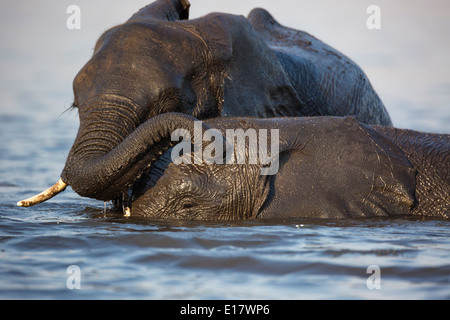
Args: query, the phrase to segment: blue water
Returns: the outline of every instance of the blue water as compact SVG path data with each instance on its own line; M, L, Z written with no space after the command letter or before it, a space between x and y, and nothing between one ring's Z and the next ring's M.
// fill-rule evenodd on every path
M0 267L1 279L0 298L52 298L71 299L76 298L99 299L107 298L194 299L377 299L401 298L412 299L449 299L449 223L445 221L391 220L349 221L344 222L296 221L262 224L251 222L229 224L163 223L129 220L104 217L100 209L69 201L53 205L39 211L20 215L2 214L1 260ZM80 269L80 289L67 289L67 267L77 265ZM369 289L367 284L369 265L379 265L381 289Z
M96 39L103 30L123 21L146 2L78 1L82 14L82 30L70 31L65 26L67 2L42 0L34 2L20 0L2 5L0 15L0 299L79 299L131 298L170 299L426 299L450 299L450 220L406 218L333 221L296 219L265 222L252 221L231 223L164 222L130 219L104 213L104 203L79 197L70 189L48 202L32 208L16 208L16 202L45 189L58 179L78 126L77 114L73 111L64 112L72 102L71 81L90 55ZM192 0L192 13L198 15L215 10L247 14L251 7L262 6L270 9L278 19L292 26L305 29L333 45L359 63L366 72L383 100L397 126L427 131L450 133L450 81L448 37L450 22L444 13L450 9L447 2L434 0L432 5L399 1L394 4L381 3L383 29L369 32L365 26L365 6L349 0L349 6L339 6L330 1L320 6L303 1L294 2L299 10L290 9L287 1L265 3L228 1L227 4ZM374 283L366 280L375 275L380 288L370 289ZM373 275L366 270L374 264L381 273ZM66 272L71 265L79 266L77 274ZM80 288L69 289L78 281Z

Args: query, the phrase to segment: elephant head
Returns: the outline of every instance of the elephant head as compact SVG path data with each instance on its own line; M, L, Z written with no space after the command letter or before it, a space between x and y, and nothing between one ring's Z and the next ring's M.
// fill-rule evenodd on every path
M194 140L190 137L194 147L193 152L188 144L188 150L180 148L181 144L169 149L156 160L143 178L135 185L133 195L133 215L159 219L216 220L254 219L266 200L269 192L270 176L277 173L279 154L292 148L295 141L284 136L280 141L278 134L278 128L273 132L268 133L266 127L276 126L277 120L261 122L253 118L222 118L208 119L206 122L195 121L194 126L201 122L203 130L199 137L200 130L194 131ZM210 130L214 130L214 141L210 143L212 135ZM201 148L195 149L201 142ZM177 157L181 152L182 158Z
M141 216L153 219L215 220L239 220L256 218L269 193L269 176L260 175L260 167L256 165L228 164L208 164L204 162L200 164L175 164L169 161L167 154L160 158L160 163L152 168L142 188L134 196L132 207L132 216Z

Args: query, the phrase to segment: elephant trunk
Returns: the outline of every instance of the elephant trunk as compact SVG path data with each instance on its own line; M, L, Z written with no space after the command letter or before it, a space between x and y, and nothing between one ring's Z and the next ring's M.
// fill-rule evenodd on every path
M91 123L81 125L76 139L61 175L61 179L56 185L37 196L19 202L18 205L29 206L45 201L63 190L69 184L79 195L105 201L116 199L129 189L147 170L158 157L176 143L171 141L171 135L174 130L182 128L190 132L192 137L194 136L194 123L197 119L186 114L178 113L166 113L151 118L144 122L118 143L121 134L116 133L115 139L111 132L114 128L106 123ZM202 123L202 134L209 127ZM52 189L57 191L47 192ZM46 196L42 196L45 192Z
M114 160L118 162L122 159L115 159L112 155L116 153L116 150L133 131L137 129L139 124L142 123L140 112L140 107L124 101L115 104L110 101L106 103L94 103L86 107L80 108L80 125L77 136L67 158L66 163L61 175L61 179L80 195L103 200L109 200L107 195L100 194L108 190L113 193L117 193L120 191L112 190L119 188L107 177L113 174L110 168Z
M172 132L180 127L190 131L193 137L195 118L185 114L177 113L160 114L146 121L129 134L126 138L110 151L106 152L107 148L115 142L86 131L78 138L83 140L72 152L61 175L62 180L72 187L79 195L104 200L112 200L117 198L134 184L159 156L175 143L170 140ZM103 128L99 133L111 129ZM203 125L202 131L207 129L206 125Z

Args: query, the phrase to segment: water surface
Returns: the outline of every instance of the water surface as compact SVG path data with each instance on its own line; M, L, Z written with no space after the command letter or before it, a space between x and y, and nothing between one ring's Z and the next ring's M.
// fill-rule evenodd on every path
M450 299L449 221L406 219L382 219L339 221L295 220L268 223L250 222L228 223L153 222L104 216L101 209L87 206L80 207L78 202L64 201L40 210L17 216L15 208L8 208L1 221L0 266L1 279L0 298L60 298L64 299L83 298L92 299L115 298L186 299L393 299ZM77 265L81 272L81 288L70 290L67 286L67 267ZM380 266L380 289L369 289L367 268L372 265Z

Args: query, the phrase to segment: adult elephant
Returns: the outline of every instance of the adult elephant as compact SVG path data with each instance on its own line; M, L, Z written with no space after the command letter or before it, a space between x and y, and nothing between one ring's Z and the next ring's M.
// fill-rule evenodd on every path
M80 124L78 133L67 159L60 181L33 201L21 201L19 205L35 204L62 190L69 184L79 195L108 201L122 197L145 172L161 151L151 148L149 138L143 134L148 131L148 120L162 113L179 112L203 119L221 116L248 116L259 117L353 115L362 122L374 124L391 125L389 115L362 70L352 61L334 49L306 33L281 26L263 9L254 9L247 18L228 14L214 13L195 20L188 20L189 4L188 0L159 0L137 11L128 21L105 32L98 40L92 57L73 80L74 105L79 111Z

